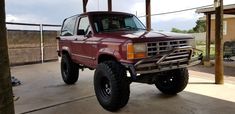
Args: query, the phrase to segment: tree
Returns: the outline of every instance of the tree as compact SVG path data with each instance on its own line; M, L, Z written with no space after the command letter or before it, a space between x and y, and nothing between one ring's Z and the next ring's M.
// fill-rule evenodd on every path
M191 29L187 30L181 30L176 28L172 28L171 32L182 33L199 33L207 31L206 30L206 22L203 20L197 20L196 22L196 26Z
M176 28L172 28L171 32L180 33L187 33L189 31L185 30L181 30Z
M182 31L176 28L173 28L172 27L171 32L180 33Z
M14 114L14 106L13 97L11 81L10 72L9 62L8 53L7 41L6 32L6 28L5 17L6 19L5 12L5 0L0 0L0 114Z
M191 29L186 32L188 33L194 33L196 32L192 29Z
M199 33L207 31L206 30L206 24L205 20L197 20L196 25L193 29L194 32Z

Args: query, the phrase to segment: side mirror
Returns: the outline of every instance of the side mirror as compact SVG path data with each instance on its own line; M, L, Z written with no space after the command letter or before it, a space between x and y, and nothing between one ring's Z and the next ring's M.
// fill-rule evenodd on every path
M89 30L88 34L87 34L84 36L88 38L92 37L92 32L90 31Z
M57 36L56 39L59 40L60 40L60 36Z
M85 31L82 29L78 29L77 31L77 35L85 35Z

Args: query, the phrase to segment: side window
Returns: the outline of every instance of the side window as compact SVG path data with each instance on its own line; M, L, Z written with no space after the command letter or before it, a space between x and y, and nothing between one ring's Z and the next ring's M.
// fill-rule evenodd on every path
M135 22L134 22L132 17L128 18L125 18L125 26L132 27L132 28L136 28L136 26Z
M89 31L90 26L88 17L82 17L80 20L78 30L84 30L84 31L86 35Z
M63 26L61 32L61 36L70 36L74 35L74 33L75 25L77 17L76 16L74 17L69 18L64 21Z

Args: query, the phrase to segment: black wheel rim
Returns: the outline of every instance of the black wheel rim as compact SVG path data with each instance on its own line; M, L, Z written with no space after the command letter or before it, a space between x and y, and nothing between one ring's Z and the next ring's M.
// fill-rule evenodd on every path
M112 89L111 88L109 79L105 77L103 77L100 82L100 89L102 97L107 98L109 98L111 95Z
M159 81L160 85L165 88L172 88L170 87L174 86L176 80L175 76L171 76L173 75L169 76L162 76Z

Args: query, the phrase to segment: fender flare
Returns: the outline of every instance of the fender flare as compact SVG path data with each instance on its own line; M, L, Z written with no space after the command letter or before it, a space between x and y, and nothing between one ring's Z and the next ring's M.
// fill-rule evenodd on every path
M71 52L69 47L65 46L62 46L61 51L61 56L63 52L64 51L68 52L68 53L71 57Z
M108 55L114 57L118 62L121 58L120 53L116 50L108 48L103 48L99 50L97 56L96 55L97 61L98 64L99 57L102 55Z

